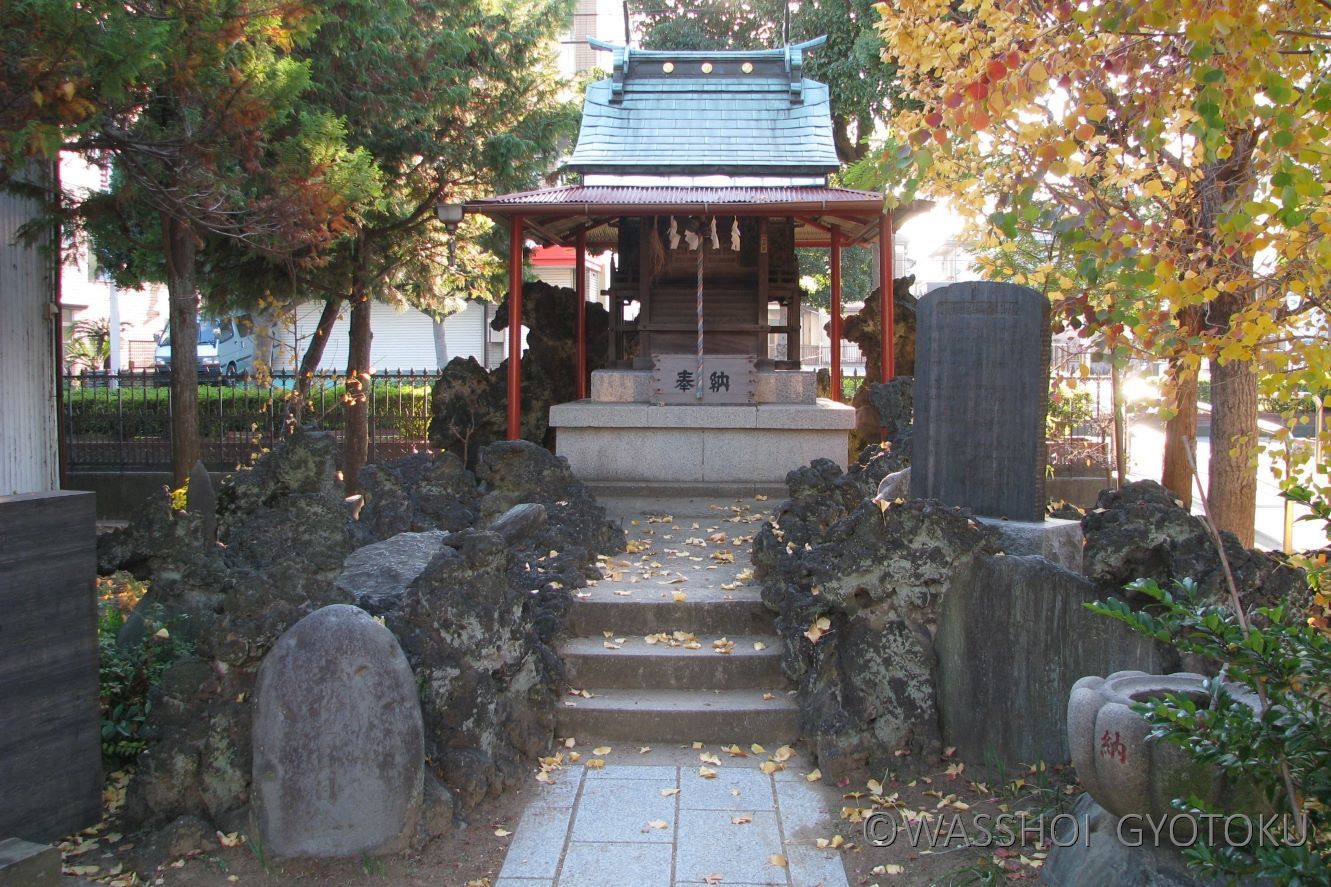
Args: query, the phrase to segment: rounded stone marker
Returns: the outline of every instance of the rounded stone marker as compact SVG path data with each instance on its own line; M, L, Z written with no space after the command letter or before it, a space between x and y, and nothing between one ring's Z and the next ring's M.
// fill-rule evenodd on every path
M283 634L264 658L258 676L253 734L253 801L262 846L272 857L339 857L397 851L405 846L415 828L423 796L423 722L413 674L393 634L358 607L335 604L311 613Z

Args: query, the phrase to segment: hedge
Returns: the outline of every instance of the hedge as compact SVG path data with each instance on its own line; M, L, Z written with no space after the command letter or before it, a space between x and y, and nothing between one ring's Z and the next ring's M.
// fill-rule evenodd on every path
M169 436L169 388L126 387L121 389L93 388L65 388L65 414L71 433L77 437L154 438ZM199 386L199 434L207 440L267 429L283 411L289 392L281 388ZM395 433L409 439L425 439L430 413L430 386L378 384L374 385L372 414L374 430ZM306 417L329 430L344 428L344 384L315 390L307 401Z

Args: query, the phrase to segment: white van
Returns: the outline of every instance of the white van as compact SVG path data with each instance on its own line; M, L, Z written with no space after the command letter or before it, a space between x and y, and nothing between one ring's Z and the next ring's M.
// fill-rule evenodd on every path
M256 351L253 320L248 314L226 316L218 320L203 317L199 318L197 349L198 368L200 376L236 378L248 378L255 370ZM169 326L156 337L155 364L160 371L171 366L171 344Z

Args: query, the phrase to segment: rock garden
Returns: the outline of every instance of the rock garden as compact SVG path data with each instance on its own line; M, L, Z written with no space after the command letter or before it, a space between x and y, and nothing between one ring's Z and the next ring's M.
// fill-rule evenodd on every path
M411 800L414 831L401 837L417 844L451 829L454 819L526 778L530 761L551 743L554 701L561 688L561 665L550 649L574 590L599 574L596 557L623 549L623 535L561 462L541 447L521 442L493 444L479 452L475 473L450 454L422 454L375 466L363 474L364 495L345 499L336 476L332 436L305 430L213 493L193 486L183 509L164 496L146 504L143 519L99 541L100 571L125 571L148 583L149 590L125 620L118 643L140 645L147 630L175 638L181 654L161 670L137 735L147 744L124 800L123 828L146 831L135 860L145 875L188 842L182 835L247 832L257 799L252 775L265 767L253 743L272 729L273 712L318 711L318 701L301 701L308 681L264 680L260 666L284 633L330 607L356 605L402 650L412 697L423 718L423 783ZM309 630L299 639L285 635L305 659L342 658L325 632ZM334 746L365 741L352 727L335 719L319 728L320 742Z

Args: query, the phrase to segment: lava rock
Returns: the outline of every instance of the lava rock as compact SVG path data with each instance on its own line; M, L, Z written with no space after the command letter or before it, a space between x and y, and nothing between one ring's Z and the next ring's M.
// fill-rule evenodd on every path
M802 731L826 774L838 776L860 770L899 764L900 756L937 757L942 747L937 695L938 666L933 643L943 599L959 570L976 557L997 551L994 534L964 511L928 501L913 501L883 510L878 503L863 499L851 509L837 502L837 474L817 463L788 477L792 493L800 493L755 539L755 564L763 555L763 602L777 613L776 625L783 642L783 670L797 684ZM845 512L838 520L823 524L839 508Z
M443 549L448 535L439 529L426 532L404 532L383 541L359 548L345 559L342 572L335 581L336 588L353 597L356 606L376 616L400 608L408 587Z
M495 532L502 536L510 545L519 546L535 541L548 525L547 515L544 506L538 503L524 503L514 506L494 520L488 528L491 532Z
M1085 574L1108 593L1120 593L1124 585L1138 578L1154 579L1166 589L1176 581L1191 577L1204 599L1226 607L1230 596L1221 560L1204 522L1182 507L1171 492L1154 481L1144 480L1100 493L1096 507L1082 520L1085 543L1083 561ZM1294 612L1307 612L1311 593L1303 571L1291 565L1283 555L1243 547L1231 533L1220 533L1242 604L1248 609L1285 603Z
M418 533L436 529L451 532L473 526L477 520L479 497L475 478L465 467L460 458L448 452L431 453L421 452L388 462L371 464L362 469L359 480L364 499L355 528L357 541L362 545L386 539L404 532Z
M146 882L150 882L158 868L171 862L216 849L218 845L214 830L207 822L197 817L182 814L161 829L143 836L136 844L129 860L131 868Z
M537 280L523 284L523 325L527 328L526 349L521 358L522 377L520 438L548 445L554 443L548 421L550 405L576 399L576 380L570 370L575 365L577 297L573 289L555 287ZM457 358L446 365L432 391L432 417L428 432L431 446L455 453L469 467L474 467L481 449L507 437L507 361L489 373L472 358ZM586 306L588 372L604 367L610 316L604 307L591 301ZM509 326L507 298L496 309L490 328L500 332Z
M906 468L885 476L878 486L877 491L877 498L890 503L898 499L906 500L910 498L910 469Z
M548 673L538 649L541 643L530 627L530 594L515 588L510 581L511 552L500 535L491 532L468 530L449 536L449 543L410 586L401 609L386 614L386 624L400 640L418 680L425 724L427 756L458 795L461 808L469 809L481 800L517 783L526 773L522 762L542 752L552 738L555 676Z

